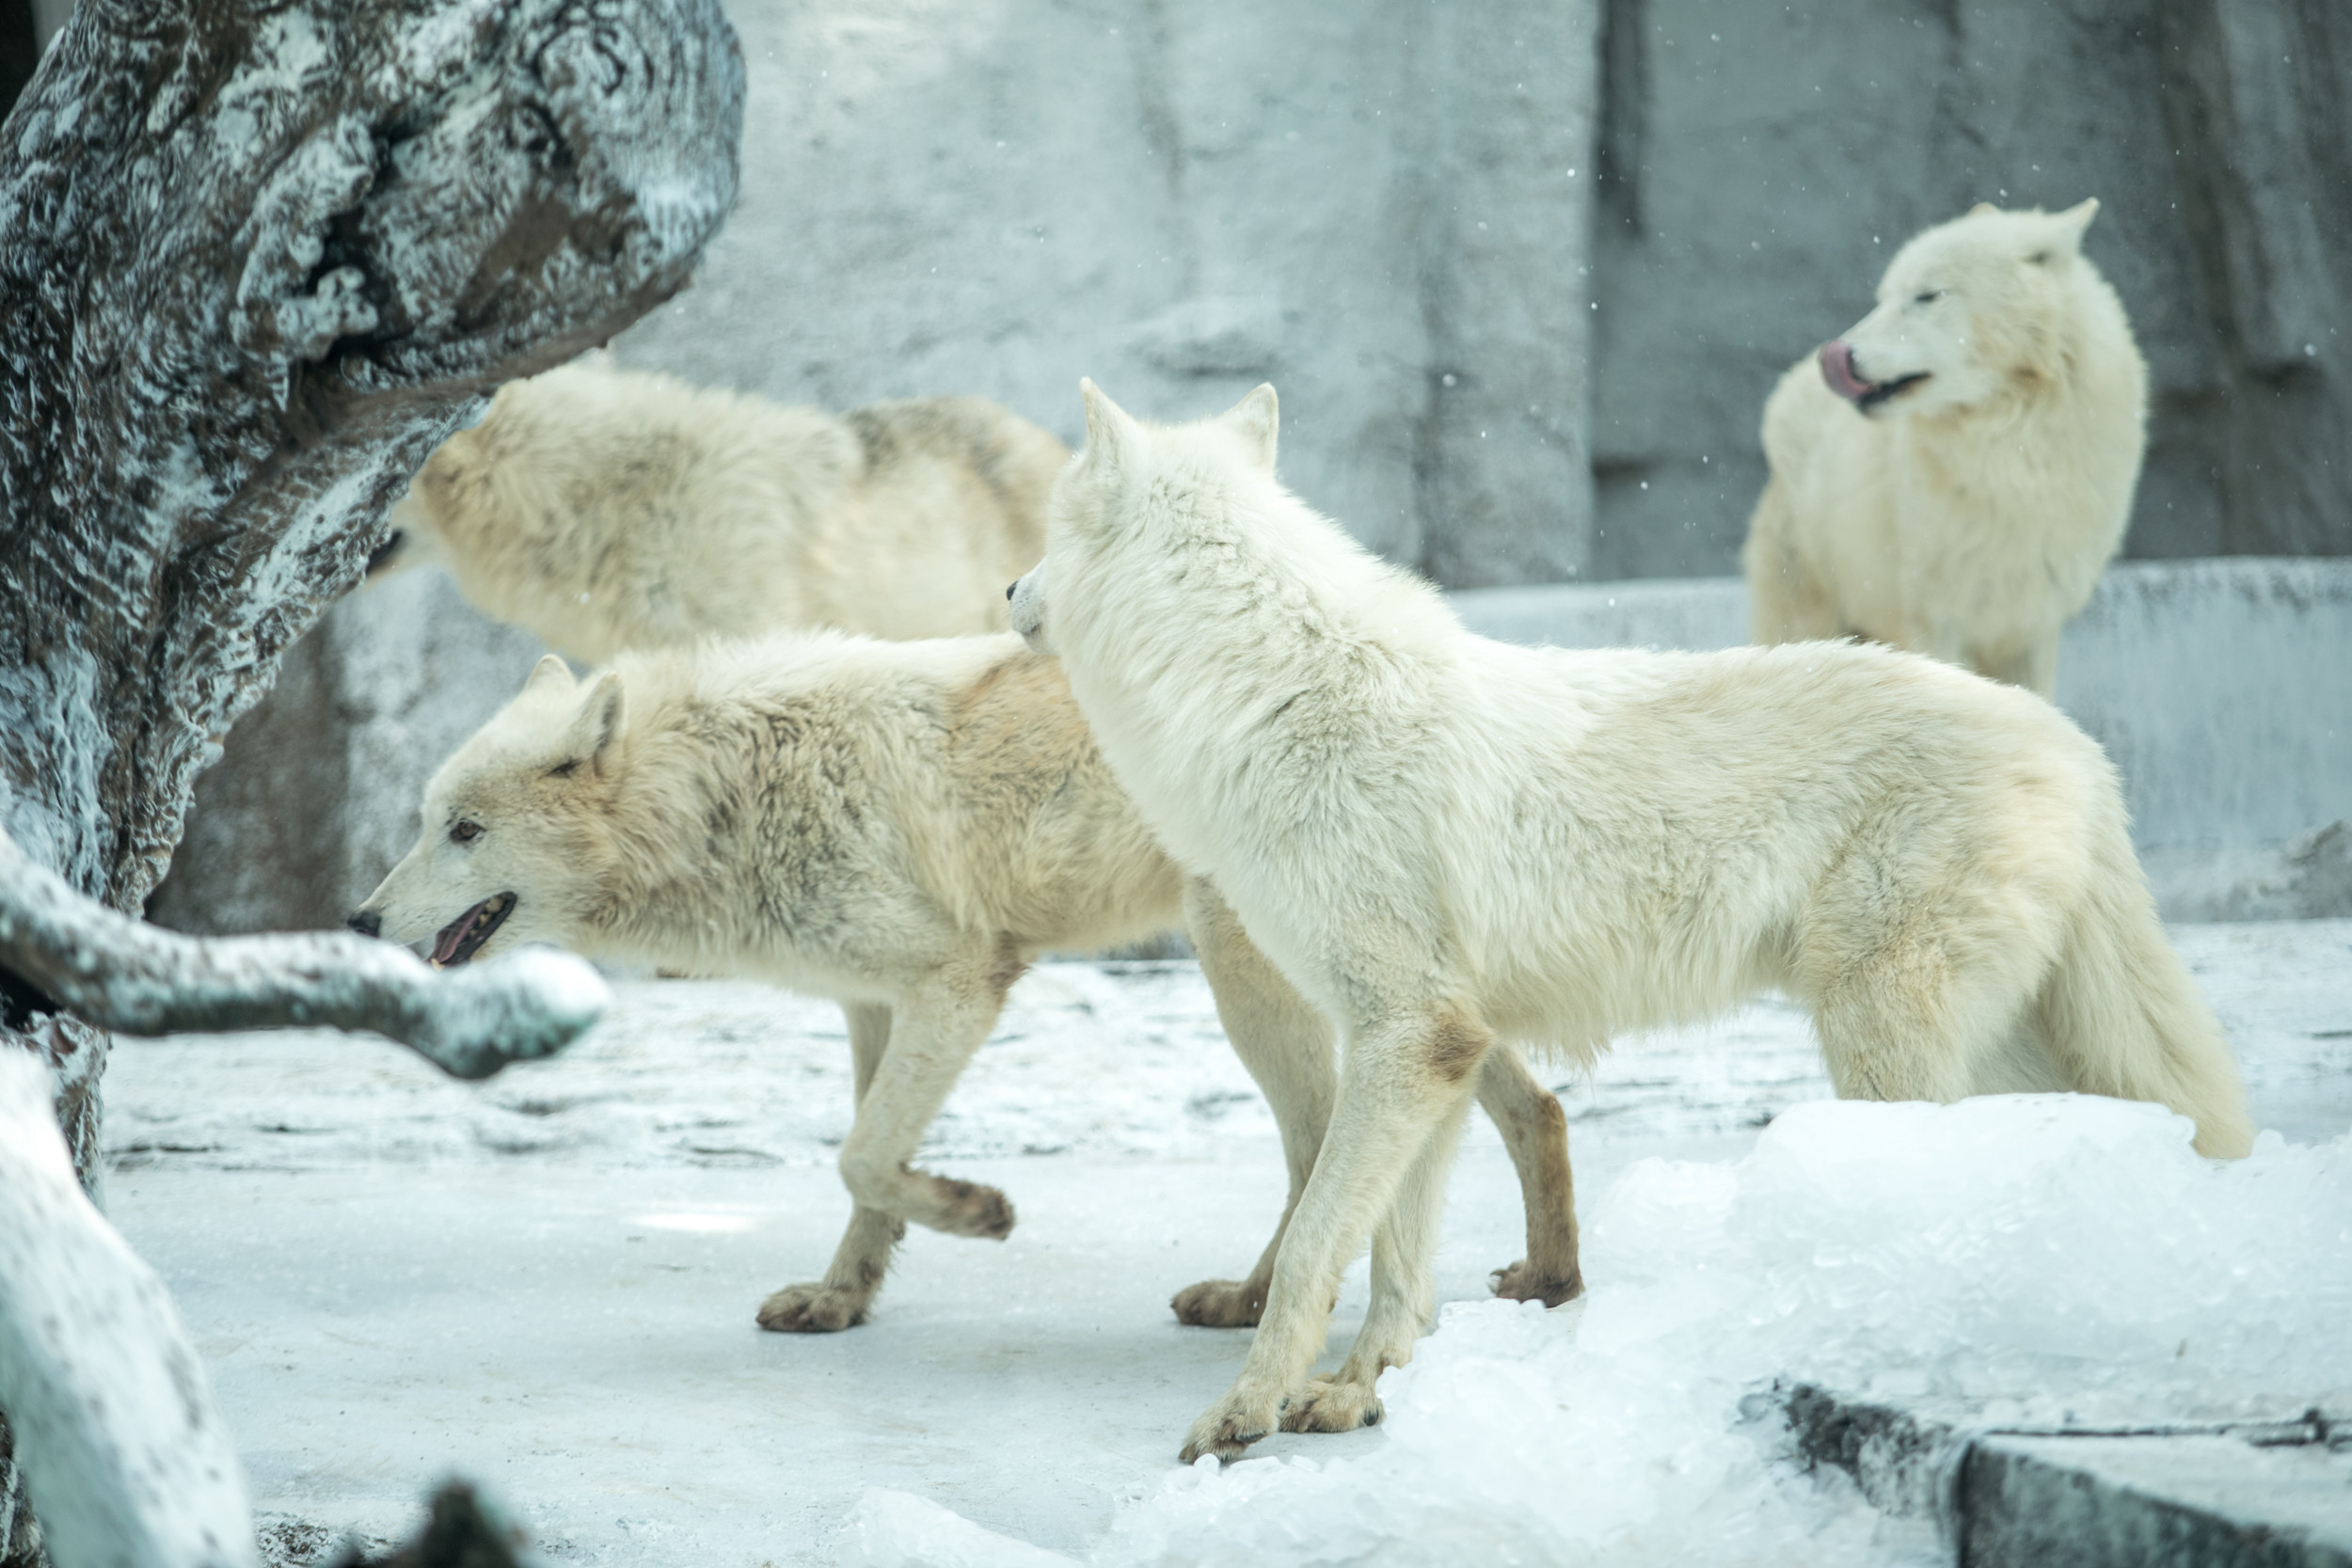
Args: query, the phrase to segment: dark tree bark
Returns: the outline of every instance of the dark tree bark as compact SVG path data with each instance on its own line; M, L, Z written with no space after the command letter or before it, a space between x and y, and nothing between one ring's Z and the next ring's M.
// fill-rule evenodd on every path
M262 694L286 647L357 580L387 504L425 456L500 381L548 367L609 336L680 288L735 198L743 77L732 32L713 0L84 0L0 132L0 831L75 890L124 912L138 910L176 847L193 783L235 718ZM95 1186L103 1037L21 976L0 975L0 1046L37 1050L61 1069L60 1117L85 1184ZM0 1464L0 1564L11 1560L13 1476Z

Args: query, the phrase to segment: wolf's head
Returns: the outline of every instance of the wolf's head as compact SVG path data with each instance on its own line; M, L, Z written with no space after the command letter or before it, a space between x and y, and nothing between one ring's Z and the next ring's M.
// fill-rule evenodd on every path
M1915 236L1896 256L1878 287L1876 309L1818 354L1826 384L1867 416L1928 416L1987 404L2057 382L2068 374L2070 349L2090 311L2121 309L2090 263L2080 255L2080 240L2099 207L2093 198L2063 212L2002 211L1988 205Z
M1225 414L1185 425L1147 426L1131 419L1089 382L1084 384L1088 442L1057 479L1048 508L1047 557L1013 588L1014 625L1036 649L1057 653L1104 755L1165 847L1187 867L1217 866L1221 882L1255 852L1233 845L1272 818L1239 822L1211 803L1241 792L1277 790L1329 750L1335 735L1359 722L1374 730L1425 691L1428 673L1457 644L1461 628L1433 589L1384 562L1282 487L1275 476L1278 405L1272 387L1260 387Z
M622 677L609 672L583 689L561 658L549 655L535 668L521 693L453 753L426 785L420 841L348 919L353 928L405 943L432 937L431 961L447 968L533 940L576 946L599 889L596 869L611 854L601 815L624 750Z
M1202 489L1230 498L1235 473L1270 481L1275 467L1279 416L1275 388L1263 383L1221 416L1183 426L1149 427L1131 418L1088 379L1081 379L1087 435L1086 446L1058 474L1048 503L1048 557L1008 589L1011 626L1038 653L1057 653L1046 590L1048 566L1057 555L1081 559L1088 566L1137 543L1175 548L1200 542L1191 536L1216 532L1223 523L1216 508L1186 503L1174 508L1143 504L1153 497L1195 496ZM1152 535L1150 541L1136 538L1138 530Z

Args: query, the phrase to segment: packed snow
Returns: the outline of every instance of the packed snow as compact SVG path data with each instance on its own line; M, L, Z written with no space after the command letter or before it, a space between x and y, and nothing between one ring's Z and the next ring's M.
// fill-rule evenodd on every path
M1006 1187L1022 1223L1002 1245L914 1233L867 1324L835 1337L761 1336L750 1320L767 1290L818 1274L849 1209L830 1164L850 1118L848 1048L837 1010L745 984L625 982L612 1015L565 1055L468 1086L375 1041L309 1034L121 1042L108 1080L116 1220L174 1289L241 1447L278 1558L322 1560L336 1533L404 1534L436 1477L459 1470L501 1494L556 1562L973 1564L1505 1561L1906 1563L1928 1549L1919 1526L1880 1519L1842 1478L1797 1466L1766 1390L1798 1378L1880 1397L1955 1400L2014 1421L2295 1413L2352 1398L2352 921L2173 930L2233 1036L2265 1136L2251 1160L2219 1167L2189 1152L2187 1125L2156 1108L2059 1096L1894 1107L1830 1101L1802 1014L1769 1003L1711 1027L1622 1043L1588 1079L1563 1080L1582 1209L1588 1298L1551 1312L1487 1298L1484 1274L1519 1255L1517 1186L1492 1131L1476 1123L1454 1181L1438 1270L1441 1319L1410 1365L1384 1378L1384 1425L1341 1437L1277 1435L1236 1465L1176 1466L1183 1429L1237 1370L1247 1335L1175 1325L1166 1297L1190 1280L1245 1270L1278 1211L1283 1177L1270 1118L1221 1038L1206 990L1189 964L1046 965L1024 982L925 1148L930 1166ZM1333 1362L1362 1317L1360 1262L1333 1320Z

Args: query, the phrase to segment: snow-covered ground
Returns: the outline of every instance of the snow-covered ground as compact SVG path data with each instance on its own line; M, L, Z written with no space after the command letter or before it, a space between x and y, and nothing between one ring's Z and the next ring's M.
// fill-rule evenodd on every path
M2217 1170L2185 1153L2183 1125L2149 1109L2051 1100L1932 1107L1831 1105L1801 1016L1767 1004L1715 1027L1622 1043L1590 1079L1565 1081L1591 1295L1554 1313L1489 1301L1485 1274L1520 1255L1517 1186L1492 1131L1475 1121L1453 1185L1438 1277L1444 1315L1411 1368L1389 1375L1384 1426L1341 1437L1278 1436L1223 1474L1174 1465L1183 1430L1237 1370L1247 1334L1179 1327L1166 1301L1182 1284L1246 1270L1279 1210L1283 1178L1270 1117L1224 1044L1199 974L1188 965L1047 965L1025 980L934 1132L926 1164L1006 1189L1021 1221L1004 1244L914 1233L869 1323L832 1338L762 1335L751 1317L769 1290L819 1274L849 1211L831 1163L850 1114L846 1037L835 1009L746 984L625 983L612 1016L564 1057L462 1085L381 1041L305 1033L120 1043L107 1080L114 1219L170 1285L208 1366L279 1556L323 1559L336 1533L405 1534L433 1480L455 1470L493 1486L557 1562L667 1564L1152 1562L1537 1560L1900 1562L1920 1540L1779 1459L1778 1434L1745 1396L1774 1374L1824 1377L1849 1387L2005 1401L2021 1416L2304 1407L2352 1388L2352 921L2174 930L2233 1034L2267 1140L2252 1162ZM1360 1263L1333 1319L1334 1361L1363 1311Z

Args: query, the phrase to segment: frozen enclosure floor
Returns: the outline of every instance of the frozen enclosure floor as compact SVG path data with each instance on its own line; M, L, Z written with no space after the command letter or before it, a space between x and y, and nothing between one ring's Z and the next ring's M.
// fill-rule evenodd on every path
M1190 965L1050 965L1025 979L943 1117L924 1158L934 1168L1003 1186L1021 1218L1004 1244L914 1232L868 1324L829 1338L761 1335L751 1315L767 1291L820 1273L849 1209L830 1162L850 1117L847 1043L836 1008L741 983L627 983L613 1015L566 1056L465 1086L382 1042L308 1033L120 1042L107 1081L115 1221L172 1288L244 1452L262 1515L393 1537L414 1526L425 1488L453 1470L494 1486L557 1561L719 1565L839 1561L845 1523L869 1486L915 1494L1004 1535L1078 1554L1102 1542L1119 1500L1165 1485L1184 1427L1238 1369L1248 1334L1180 1328L1166 1301L1184 1283L1245 1271L1278 1213L1283 1180L1270 1118L1221 1038L1205 987ZM1590 1079L1563 1078L1583 1212L1634 1160L1737 1161L1774 1114L1828 1093L1801 1015L1766 1004L1712 1027L1621 1043ZM2175 928L2174 937L2233 1033L2260 1123L2309 1143L2352 1127L2352 922ZM1493 1132L1475 1117L1452 1189L1438 1278L1440 1301L1484 1300L1486 1272L1521 1254L1518 1189ZM1376 1456L1388 1432L1277 1439L1267 1455ZM1360 1262L1334 1318L1331 1364L1364 1308Z

